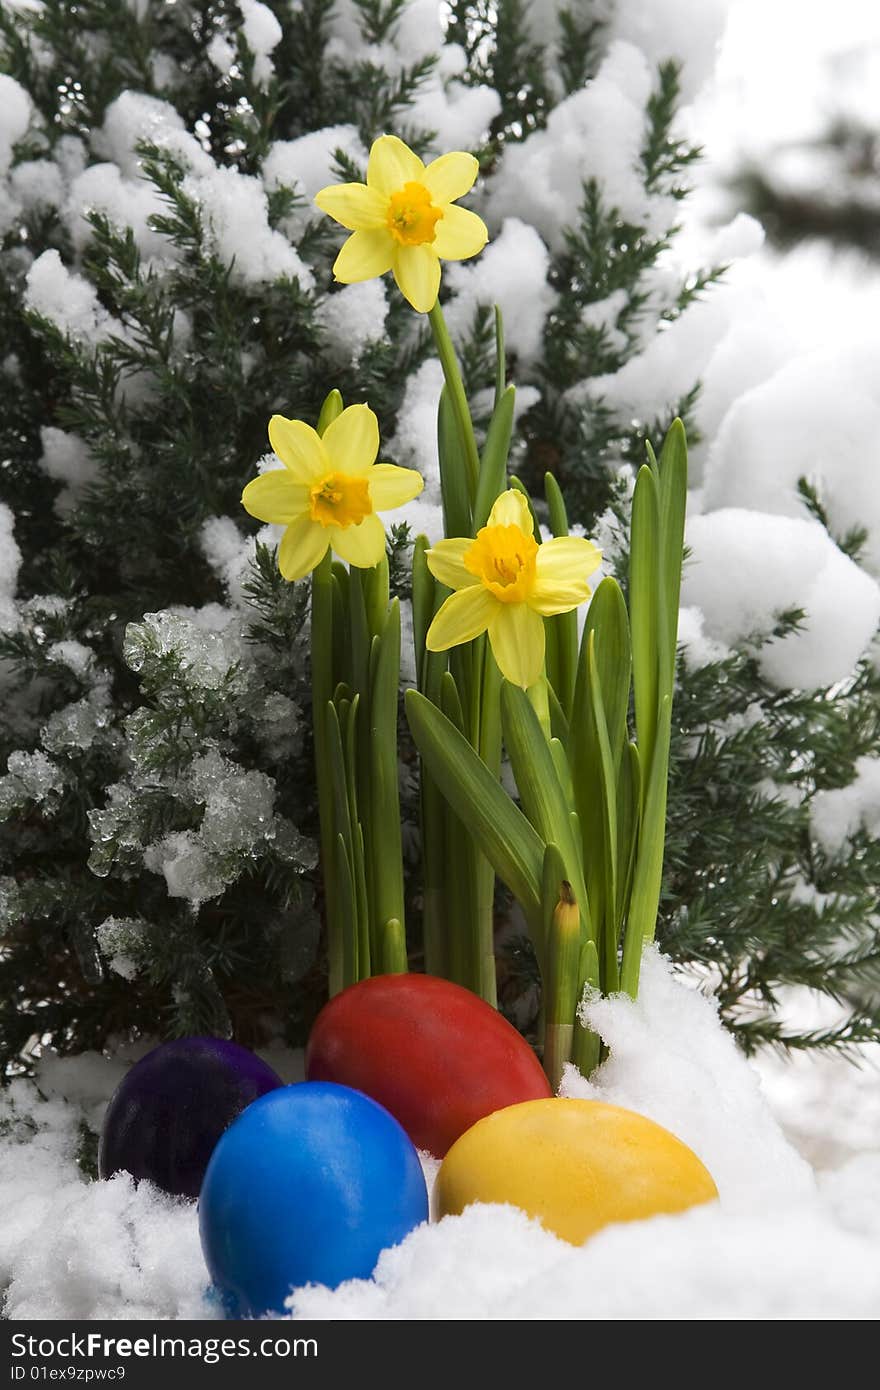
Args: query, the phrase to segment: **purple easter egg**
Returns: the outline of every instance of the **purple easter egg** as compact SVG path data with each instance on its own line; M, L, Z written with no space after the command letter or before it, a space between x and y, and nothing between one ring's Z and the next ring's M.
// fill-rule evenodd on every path
M169 1194L197 1198L208 1162L223 1132L252 1101L283 1084L275 1072L255 1054L233 1042L207 1037L189 1037L158 1046L133 1065L112 1096L105 1115L98 1151L99 1176L106 1179L123 1170L138 1180L147 1179Z

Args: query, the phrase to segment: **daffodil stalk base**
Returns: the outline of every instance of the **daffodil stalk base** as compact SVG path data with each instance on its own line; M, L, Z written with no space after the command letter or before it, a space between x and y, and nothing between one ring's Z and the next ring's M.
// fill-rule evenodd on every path
M602 555L587 538L570 535L562 492L551 474L544 479L549 538L540 530L534 501L509 468L515 393L506 383L502 323L496 313L495 407L480 449L456 355L439 302L440 261L477 255L488 235L479 217L457 205L479 172L474 157L458 151L425 164L397 137L383 136L371 148L365 184L334 185L319 192L316 203L351 232L334 265L335 278L348 284L390 271L412 308L428 315L444 375L437 425L445 536L432 544L416 538L411 576L417 689L406 692L407 717L420 758L425 966L496 1002L493 917L496 873L514 894L526 918L543 980L544 1061L555 1086L571 1058L588 1073L600 1058L600 1043L580 1018L580 1003L589 991L636 993L642 947L653 935L661 884L686 485L686 445L680 421L638 475L633 502L629 603L610 576L590 591ZM316 428L276 414L269 423L270 440L281 466L248 483L242 502L254 516L284 525L278 565L291 581L313 572L312 639L315 746L326 898L331 992L372 973L407 969L398 784L399 604L389 596L384 527L378 514L415 497L423 484L417 472L378 462L379 422L364 404L344 408L338 392L330 392ZM517 784L516 800L500 784L502 744ZM581 641L575 611L590 600Z

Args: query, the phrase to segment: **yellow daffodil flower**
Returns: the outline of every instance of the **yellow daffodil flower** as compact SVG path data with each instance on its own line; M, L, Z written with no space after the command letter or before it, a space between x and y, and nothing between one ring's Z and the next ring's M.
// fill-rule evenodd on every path
M505 679L524 688L534 685L543 674L545 649L544 617L569 612L591 596L587 578L599 565L602 553L586 538L558 537L540 544L536 541L530 508L523 494L511 488L496 500L486 524L475 538L444 539L427 551L428 568L437 580L454 590L438 611L426 636L427 649L439 652L471 640L487 631L495 659Z
M380 443L377 417L367 405L353 405L342 411L321 435L305 422L274 415L269 422L269 441L285 468L272 470L249 482L242 493L242 504L254 518L286 526L279 550L279 569L286 580L298 580L314 569L330 548L344 560L362 569L377 565L385 553L385 529L376 511L397 508L420 494L424 483L417 471L375 461Z
M373 143L369 157L366 184L354 183L330 185L316 194L316 205L353 233L344 244L332 268L337 282L352 283L374 278L390 270L405 298L418 312L428 313L436 303L440 281L440 260L463 260L477 255L489 239L486 226L476 214L453 204L471 189L478 173L478 161L465 152L449 152L427 165L396 136L383 135Z

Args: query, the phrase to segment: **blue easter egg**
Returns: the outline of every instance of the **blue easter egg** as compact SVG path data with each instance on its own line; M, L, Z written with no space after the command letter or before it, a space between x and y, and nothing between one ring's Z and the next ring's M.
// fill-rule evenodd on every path
M293 1288L312 1281L334 1287L350 1278L369 1278L383 1249L395 1245L428 1217L427 1191L417 1152L402 1127L383 1107L360 1092L335 1083L307 1082L276 1089L250 1105L223 1135L209 1163L199 1200L200 1235L207 1267L231 1317L284 1314L284 1301Z
M118 1171L128 1171L136 1180L147 1179L168 1193L196 1199L213 1149L226 1128L254 1100L283 1084L275 1072L252 1052L233 1042L207 1037L188 1037L157 1046L131 1067L112 1097L105 1113L99 1145L98 1166L100 1178L108 1178Z

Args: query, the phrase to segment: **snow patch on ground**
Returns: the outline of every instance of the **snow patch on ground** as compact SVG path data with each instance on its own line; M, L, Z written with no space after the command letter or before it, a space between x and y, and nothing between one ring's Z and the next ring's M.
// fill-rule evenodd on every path
M382 1253L373 1280L350 1282L335 1290L312 1286L292 1292L294 1317L346 1319L622 1319L636 1306L643 1319L869 1318L875 1316L880 1292L880 1117L876 1101L876 1064L865 1049L866 1071L832 1058L762 1059L757 1068L744 1059L718 1021L715 1002L675 975L653 949L645 955L640 999L598 1000L589 1005L589 1017L614 1050L591 1085L569 1069L565 1091L635 1108L673 1130L707 1162L719 1187L721 1202L678 1215L606 1228L581 1248L572 1248L512 1207L479 1205L413 1232L399 1247ZM106 1102L130 1062L147 1044L108 1059L90 1053L73 1059L43 1058L35 1084L17 1081L0 1097L0 1206L8 1215L0 1231L0 1280L8 1318L216 1318L199 1247L195 1207L119 1176L108 1182L89 1181L75 1161L86 1130L98 1131ZM817 1174L784 1135L774 1111L809 1152L824 1135L835 1145L817 1156L838 1166ZM276 1051L266 1057L287 1080L300 1079L301 1057ZM429 1186L437 1169L433 1160L425 1165Z

